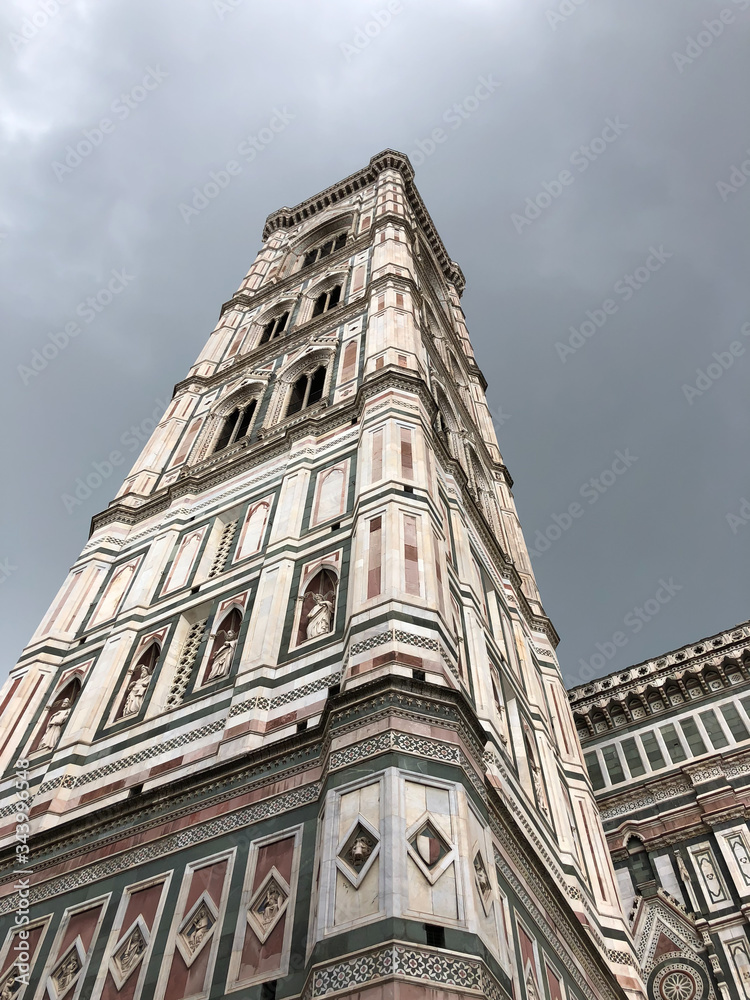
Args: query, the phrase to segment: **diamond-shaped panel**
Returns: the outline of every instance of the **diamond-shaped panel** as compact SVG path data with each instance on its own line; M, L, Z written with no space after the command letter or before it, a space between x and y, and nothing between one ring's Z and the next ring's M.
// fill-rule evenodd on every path
M287 908L289 901L289 886L274 866L259 887L248 905L248 921L254 932L261 942L265 942L282 917Z
M443 837L437 832L432 824L428 822L415 834L410 843L427 868L431 871L435 869L450 850Z

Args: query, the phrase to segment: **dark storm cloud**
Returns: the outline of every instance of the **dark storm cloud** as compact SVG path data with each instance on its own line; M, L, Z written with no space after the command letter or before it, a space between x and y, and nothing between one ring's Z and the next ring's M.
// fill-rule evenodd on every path
M0 549L4 669L18 656L86 539L90 515L107 505L149 430L152 414L186 372L257 251L264 217L282 205L292 205L363 165L387 145L412 154L419 187L449 250L468 276L464 305L530 546L546 608L563 638L559 653L570 681L625 665L747 618L747 570L750 535L747 390L750 367L747 225L750 128L745 110L750 3L688 0L444 2L387 3L224 0L6 3L2 16L0 266L3 296L4 524ZM79 505L64 500L93 472L102 480Z

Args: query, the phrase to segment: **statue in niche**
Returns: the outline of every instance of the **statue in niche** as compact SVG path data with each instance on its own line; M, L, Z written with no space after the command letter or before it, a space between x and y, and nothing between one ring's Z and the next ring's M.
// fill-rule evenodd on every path
M680 877L683 882L687 884L692 882L692 878L690 873L680 852L675 850L675 856Z
M358 871L363 867L372 853L374 846L371 840L362 833L359 833L353 841L348 853L349 858L354 868Z
M297 638L298 643L330 634L333 628L335 601L337 582L336 575L327 569L321 569L311 580L300 598L302 605Z
M230 628L219 634L224 636L224 641L216 650L212 655L211 663L208 675L206 680L212 680L224 676L229 672L237 643L238 637L234 630Z
M147 690L151 680L152 675L147 665L141 665L140 670L139 677L132 681L128 689L122 712L122 717L124 717L137 714L140 710Z
M323 594L315 593L313 596L314 606L309 615L307 624L306 633L307 638L310 639L330 633L332 627L333 613L333 602Z
M71 699L66 697L61 704L59 709L53 712L48 721L46 727L45 732L38 746L38 750L53 750L59 742L65 725L72 711L71 704Z

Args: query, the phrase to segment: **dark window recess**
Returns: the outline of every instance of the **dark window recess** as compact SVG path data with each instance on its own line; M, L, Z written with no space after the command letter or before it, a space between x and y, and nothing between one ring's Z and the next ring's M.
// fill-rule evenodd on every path
M744 723L740 717L736 707L732 703L719 707L735 740L738 742L748 739L748 732Z
M260 1000L276 1000L277 982L278 981L274 980L261 984Z
M214 448L214 453L222 450L241 438L246 436L250 427L257 405L257 400L253 399L242 408L237 408L224 418L224 422Z
M605 787L605 781L596 754L592 753L584 755L584 759L594 790L599 790Z
M308 720L304 719L297 723L297 732L304 732L308 727Z
M628 841L627 849L630 861L630 868L636 887L640 887L643 883L651 881L655 879L653 870L648 853L642 841L634 837Z
M611 782L616 784L625 780L625 775L616 750L614 746L602 747L602 754Z
M417 669L413 669L413 679L420 682L426 682L426 675L425 671Z
M706 748L695 721L693 718L688 717L680 721L680 725L693 756L698 756L706 753Z
M413 494L414 492L414 487L410 485L405 485L403 488L404 493Z
M319 246L307 251L303 260L303 268L309 266L332 253L341 249L345 246L347 238L346 231L333 238Z
M439 948L445 948L445 931L444 927L430 924L425 924L426 942L428 946Z
M307 374L300 376L294 384L290 396L286 415L290 416L317 402L322 398L325 386L326 376L326 366L319 366L311 375Z
M336 522L332 524L330 529L332 532L338 530L341 526L340 522Z
M128 795L129 798L135 798L141 795L143 790L143 784L133 785L129 790Z
M677 763L686 760L686 754L677 734L674 724L669 724L659 728L663 738L672 762Z
M652 770L656 770L665 766L665 762L658 743L653 732L648 732L641 735L641 740L651 766Z
M646 770L635 740L631 738L622 741L621 745L631 777L638 777L643 775Z
M312 313L313 317L323 314L339 304L341 293L341 286L337 285L330 289L321 293L316 299Z
M329 697L334 697L339 694L341 689L340 684L334 684L329 687L328 692Z
M714 749L720 749L728 745L729 741L712 709L698 714L706 730Z
M277 337L285 330L289 315L288 311L270 320L264 327L259 343L264 344Z

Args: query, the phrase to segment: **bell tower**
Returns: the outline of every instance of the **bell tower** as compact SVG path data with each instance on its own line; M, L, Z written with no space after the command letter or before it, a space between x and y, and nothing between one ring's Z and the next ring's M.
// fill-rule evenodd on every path
M405 155L386 149L358 172L302 203L267 218L260 251L113 502L93 519L91 536L2 692L1 795L4 878L0 891L0 997L54 1000L323 997L620 1000L643 989L554 650L558 638L541 604L460 302L465 280L434 229ZM13 923L25 897L14 873L18 772L30 783L29 923Z

